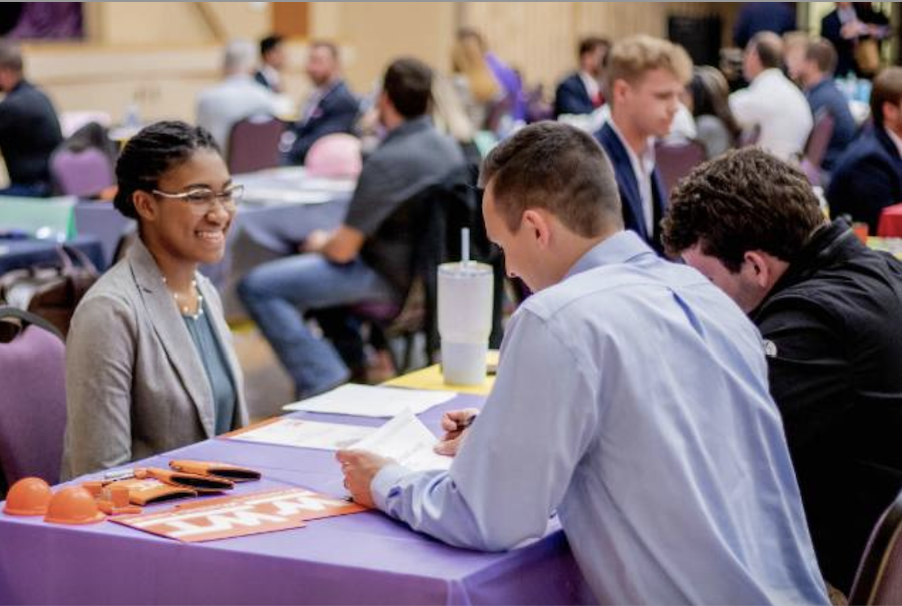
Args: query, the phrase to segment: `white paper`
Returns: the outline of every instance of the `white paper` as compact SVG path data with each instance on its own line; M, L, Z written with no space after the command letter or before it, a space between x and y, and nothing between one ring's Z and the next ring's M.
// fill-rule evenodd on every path
M429 390L419 390L350 384L346 384L322 395L284 406L283 409L322 413L340 414L371 417L393 417L408 409L414 414L421 413L456 396L456 392L449 392Z
M327 450L335 450L346 448L373 433L376 429L372 427L315 422L301 419L285 418L236 435L229 438L234 440Z
M421 471L439 469L448 469L453 461L452 457L436 454L433 449L438 440L420 420L409 409L389 421L373 433L353 445L350 449L369 451L379 455L393 459L402 465L414 471Z

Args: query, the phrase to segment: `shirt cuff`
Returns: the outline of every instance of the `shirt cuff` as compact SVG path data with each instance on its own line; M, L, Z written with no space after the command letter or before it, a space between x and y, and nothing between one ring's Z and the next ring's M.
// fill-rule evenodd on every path
M393 492L403 477L411 473L411 470L397 463L392 463L382 468L373 479L371 483L370 488L373 500L377 507L384 512L388 512L388 501L390 497L394 496Z

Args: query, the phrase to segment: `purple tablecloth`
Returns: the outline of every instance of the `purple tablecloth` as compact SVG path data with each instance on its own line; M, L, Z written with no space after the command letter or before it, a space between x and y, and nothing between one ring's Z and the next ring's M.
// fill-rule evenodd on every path
M46 524L40 519L0 515L0 603L5 604L308 604L555 604L588 603L592 599L561 530L551 530L543 539L506 553L483 553L454 548L416 533L376 511L310 522L306 528L189 545L107 522L84 527ZM172 457L214 460L250 466L263 471L263 480L238 486L235 492L249 492L299 485L334 495L343 494L341 474L331 452L216 439L189 446L147 461L164 468ZM482 397L461 396L420 416L436 432L442 411L481 404ZM294 413L312 419L377 426L383 420Z

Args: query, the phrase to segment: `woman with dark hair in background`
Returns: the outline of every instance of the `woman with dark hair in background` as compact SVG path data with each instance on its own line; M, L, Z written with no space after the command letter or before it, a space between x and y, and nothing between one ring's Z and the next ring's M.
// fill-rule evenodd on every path
M729 87L725 77L718 69L711 66L694 67L693 77L688 86L689 98L688 103L696 122L696 138L705 146L706 154L709 159L717 156L734 147L738 140L741 130L733 115L728 103Z
M196 269L200 263L215 263L224 255L226 236L243 189L234 185L216 144L207 130L180 122L160 122L146 127L127 143L116 165L118 191L114 203L119 212L138 221L138 237L124 257L91 288L76 310L67 340L67 416L63 469L65 479L122 464L209 438L247 424L247 415L240 370L217 291Z

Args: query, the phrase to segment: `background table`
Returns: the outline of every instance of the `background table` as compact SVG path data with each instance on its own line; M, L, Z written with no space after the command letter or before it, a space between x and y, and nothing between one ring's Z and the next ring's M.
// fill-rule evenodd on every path
M86 526L62 526L43 523L42 519L0 515L0 603L49 604L106 604L127 603L162 604L567 604L593 601L561 530L550 530L545 537L517 550L501 553L483 553L451 547L417 533L376 511L310 522L306 528L197 544L180 543L108 522ZM332 452L214 439L151 458L145 463L165 467L172 457L211 460L250 466L263 472L263 480L237 486L238 493L299 486L335 495L343 493L341 472ZM436 432L442 411L483 404L482 397L463 395L420 416ZM303 418L378 426L385 420L293 413Z
M28 239L20 240L0 239L0 275L14 269L26 268L35 265L59 265L60 260L57 250L59 245L53 241ZM77 249L84 253L101 272L105 269L105 261L101 243L96 237L88 236L80 236L64 243L67 245Z

